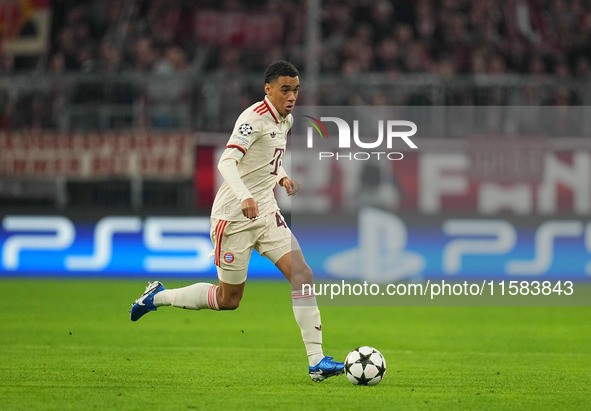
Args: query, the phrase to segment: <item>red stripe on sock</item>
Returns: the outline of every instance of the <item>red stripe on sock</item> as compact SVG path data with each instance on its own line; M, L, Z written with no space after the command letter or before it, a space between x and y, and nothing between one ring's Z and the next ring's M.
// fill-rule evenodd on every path
M291 293L292 297L311 297L315 296L314 292L312 291L311 291L308 293L303 293L300 291L294 291Z
M217 310L216 304L215 301L216 291L218 287L214 285L212 285L208 291L208 303L209 307L213 310Z

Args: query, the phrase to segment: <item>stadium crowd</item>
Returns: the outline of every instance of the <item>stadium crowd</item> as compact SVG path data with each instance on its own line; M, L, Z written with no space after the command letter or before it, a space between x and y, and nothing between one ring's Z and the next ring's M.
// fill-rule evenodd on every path
M442 74L465 73L490 73L553 74L559 76L588 76L591 71L589 59L591 55L591 0L508 0L501 2L481 0L405 0L349 1L323 0L321 12L322 36L322 72L348 74L359 72L426 73ZM83 1L59 0L54 2L51 56L46 68L51 71L113 71L122 70L184 73L194 64L205 70L218 70L221 66L243 71L259 71L281 54L301 67L305 66L305 1L222 1L148 0L129 2L122 0L91 0ZM225 47L212 47L194 40L196 16L201 10L222 10L226 12L271 13L282 21L284 27L280 42L270 49L257 50L256 45L241 48L238 39L234 48L231 42Z
M321 74L351 81L369 73L377 73L394 80L405 74L451 78L455 75L483 76L523 75L569 81L587 79L591 72L591 0L507 0L500 2L481 0L347 0L321 0L321 41L319 59ZM196 2L188 0L53 0L52 5L52 31L47 54L33 59L2 56L0 70L4 74L39 72L55 75L70 73L96 74L133 73L190 78L212 78L224 85L222 93L238 95L235 106L259 97L260 90L231 79L264 70L267 65L278 58L288 59L301 68L307 67L309 55L306 48L306 1L207 0ZM106 101L137 106L137 102L159 109L160 116L150 117L147 124L157 127L174 127L180 125L167 116L165 106L188 104L192 110L206 103L207 86L197 92L181 85L174 87L137 88L129 85L107 93L101 85L80 87L59 98L61 88L48 93L21 93L15 102L4 88L0 95L4 128L34 127L49 128L57 127L56 113L64 99L79 104ZM452 92L443 100L433 101L428 92L403 94L401 98L378 88L370 89L370 96L359 93L321 93L320 104L514 104L505 92L488 88L486 93ZM525 99L518 103L556 105L581 104L587 101L572 87L557 88L550 93L540 93L530 87L520 90ZM246 40L249 31L255 31L261 15L275 22Z

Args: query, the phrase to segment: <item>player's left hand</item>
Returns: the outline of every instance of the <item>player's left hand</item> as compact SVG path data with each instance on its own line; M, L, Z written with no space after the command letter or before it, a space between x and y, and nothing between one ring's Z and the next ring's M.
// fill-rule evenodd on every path
M301 185L297 180L293 180L288 177L285 177L278 183L285 188L288 196L292 196L297 194L300 190L301 189Z

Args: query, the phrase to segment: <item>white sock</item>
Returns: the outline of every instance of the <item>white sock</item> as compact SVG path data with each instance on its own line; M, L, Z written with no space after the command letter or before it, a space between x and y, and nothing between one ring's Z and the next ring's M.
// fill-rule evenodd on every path
M314 366L320 362L324 356L322 348L322 330L320 314L313 291L308 291L304 294L301 290L291 292L293 310L296 321L300 327L302 338L306 348L310 366Z
M156 307L163 306L172 306L187 309L191 309L195 310L206 309L219 310L219 306L217 302L217 290L218 286L207 283L197 283L186 287L175 289L167 289L157 293L154 297L154 303Z

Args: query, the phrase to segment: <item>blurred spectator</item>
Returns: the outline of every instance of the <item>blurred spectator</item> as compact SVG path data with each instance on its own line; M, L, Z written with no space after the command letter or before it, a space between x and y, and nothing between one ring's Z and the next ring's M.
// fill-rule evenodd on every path
M532 54L551 59L562 59L571 73L581 73L577 68L579 58L588 56L591 51L591 0L507 0L499 3L481 0L402 1L398 0L356 1L324 0L322 4L322 70L328 72L402 71L417 73L441 71L441 67L430 66L429 59L451 63L455 73L482 73L482 53L473 57L482 47L491 50L485 55L501 56L507 73L528 73ZM186 0L138 0L132 4L123 0L87 0L78 2L59 2L59 10L65 17L55 19L57 24L51 55L62 53L68 70L88 70L89 64L108 71L121 66L137 71L150 70L165 50L172 46L180 47L190 63L192 58L206 54L208 62L205 67L213 71L222 65L223 49L202 44L195 44L192 33L193 15L202 10L223 10L229 12L251 12L251 1L204 1L196 3ZM269 0L257 3L259 13L276 13L283 18L285 37L278 49L284 54L301 55L304 47L306 2L302 0L292 3ZM245 48L240 51L240 60L251 70L261 69L266 60L264 52Z
M184 112L187 106L181 103L188 101L188 87L186 83L187 79L185 75L189 73L189 66L185 53L177 46L168 46L158 61L154 64L152 72L157 76L154 79L149 85L147 90L146 101L147 109L149 113L151 127L168 129L179 127L180 125L178 120L180 115L188 117L188 112Z
M17 102L12 114L11 127L18 129L29 129L34 130L47 129L51 129L55 127L52 116L52 96L39 93L33 93L21 97Z
M262 97L262 87L256 87L251 73L262 71L272 61L283 58L293 61L301 69L304 79L310 58L317 58L323 79L337 79L346 85L322 84L317 101L323 104L481 104L494 105L517 104L583 104L590 100L588 87L576 87L572 82L587 82L591 73L591 0L506 0L499 2L484 0L361 0L321 0L319 17L321 42L318 57L311 57L307 45L307 2L303 0L288 2L276 0L134 0L56 0L52 3L53 15L50 44L47 55L39 59L38 67L59 76L65 73L85 74L73 86L51 85L50 90L13 93L9 89L2 95L3 123L18 127L54 127L60 123L55 117L63 110L71 110L73 121L66 127L145 126L168 128L193 123L196 117L206 129L224 130L232 126L224 112L239 113L245 103ZM1 55L0 73L13 73L31 69L31 65L7 55ZM526 82L519 90L510 85L496 86L490 80L524 74L539 83ZM401 74L418 74L431 85L423 88L395 83ZM370 73L378 73L393 83L384 88L363 86ZM211 32L225 39L200 38L197 32ZM29 114L15 113L26 106ZM112 116L117 113L119 120L103 120ZM274 30L277 36L266 44ZM155 79L145 83L145 75Z

